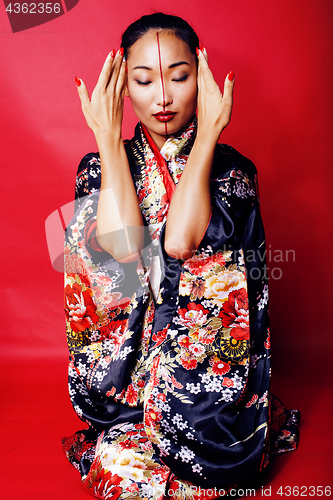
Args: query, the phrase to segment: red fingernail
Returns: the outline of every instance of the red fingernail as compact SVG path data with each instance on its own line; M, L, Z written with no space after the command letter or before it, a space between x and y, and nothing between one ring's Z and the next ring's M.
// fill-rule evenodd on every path
M228 79L231 81L235 80L234 79L234 73L232 70L228 75Z
M128 68L126 64L125 73L126 75L128 72Z
M111 52L111 57L114 58L116 53L115 49L112 49Z
M75 82L78 88L81 84L81 80L77 77L75 77Z
M120 57L121 55L122 57L124 53L124 49L122 46L119 50Z
M201 46L200 49L203 53L204 50L204 46Z
M198 46L196 49L196 53L198 57L200 52Z

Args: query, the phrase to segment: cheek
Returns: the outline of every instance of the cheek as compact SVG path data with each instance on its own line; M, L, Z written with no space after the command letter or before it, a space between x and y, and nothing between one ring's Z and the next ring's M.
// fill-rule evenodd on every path
M188 89L185 95L186 105L193 110L195 110L197 106L197 86L195 85Z
M143 100L139 93L134 89L129 86L128 89L129 94L129 98L134 109L138 109L142 108L143 104Z

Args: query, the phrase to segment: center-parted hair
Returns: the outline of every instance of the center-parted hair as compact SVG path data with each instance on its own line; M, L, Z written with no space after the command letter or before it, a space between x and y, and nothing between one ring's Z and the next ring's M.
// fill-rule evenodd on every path
M175 36L185 42L193 54L196 55L196 48L199 47L199 38L194 30L185 20L180 17L159 12L143 16L128 26L122 36L121 45L124 49L124 56L128 57L130 49L137 40L151 30L166 30L174 33Z

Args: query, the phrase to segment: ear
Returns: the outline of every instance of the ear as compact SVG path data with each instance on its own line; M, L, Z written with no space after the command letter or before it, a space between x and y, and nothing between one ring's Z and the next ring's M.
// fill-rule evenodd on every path
M125 96L128 97L129 97L129 94L127 82L126 81L125 88Z

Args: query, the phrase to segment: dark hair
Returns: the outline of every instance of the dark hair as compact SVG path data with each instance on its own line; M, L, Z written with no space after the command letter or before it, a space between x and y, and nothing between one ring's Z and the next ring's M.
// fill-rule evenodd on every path
M199 47L199 39L193 28L183 19L181 17L165 14L161 12L145 15L130 25L125 31L122 36L121 45L124 49L124 54L127 58L131 46L142 36L152 29L157 30L167 30L173 32L176 37L184 41L187 45L192 53L196 56L196 48Z

